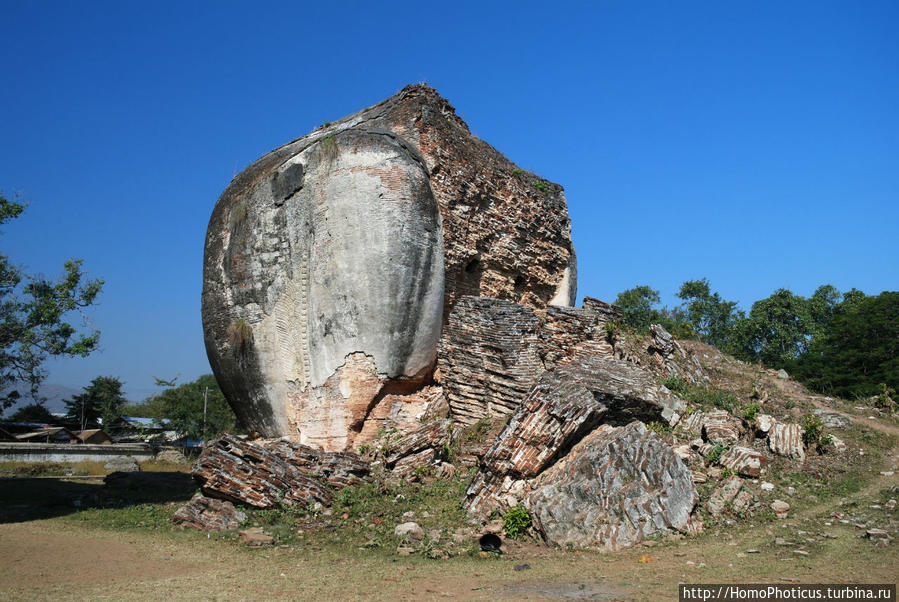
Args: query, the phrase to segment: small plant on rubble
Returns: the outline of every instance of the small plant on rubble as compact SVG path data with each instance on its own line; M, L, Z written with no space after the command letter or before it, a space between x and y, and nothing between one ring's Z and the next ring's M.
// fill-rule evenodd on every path
M516 505L505 513L503 517L503 524L504 530L507 536L513 538L517 538L524 535L532 525L532 519L527 509L520 505Z
M707 457L707 460L710 465L718 462L721 456L725 450L725 446L721 444L718 444L710 451Z
M819 417L810 413L804 415L799 423L804 430L803 435L803 440L806 445L809 446L818 444L819 440L823 435L823 422Z
M743 414L743 418L749 421L753 420L760 411L761 407L758 403L753 403L748 405L744 409Z

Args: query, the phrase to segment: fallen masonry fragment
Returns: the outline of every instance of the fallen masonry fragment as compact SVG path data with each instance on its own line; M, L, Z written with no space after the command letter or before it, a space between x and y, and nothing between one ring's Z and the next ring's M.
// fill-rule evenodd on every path
M538 477L532 485L533 491L525 498L525 505L532 512L537 528L547 541L556 544L612 550L633 546L644 539L672 531L686 531L692 510L698 498L690 473L670 447L662 439L638 421L623 427L601 426L573 447L565 457Z
M223 531L236 529L246 518L246 513L236 509L232 503L228 501L210 498L198 493L194 495L190 501L176 512L172 521L177 525L205 531Z
M631 364L617 360L576 357L544 374L483 458L481 469L467 491L465 505L470 511L485 512L502 503L499 498L517 488L516 481L535 477L559 456L603 422L614 425L624 425L636 420L675 423L685 408L684 402L657 384L650 375Z
M713 444L731 444L739 441L745 432L742 422L740 419L731 415L726 411L722 410L715 410L704 415L702 419L702 434L706 441Z
M731 476L724 481L714 490L706 504L707 509L712 516L717 516L723 512L727 504L732 503L743 487L743 480L737 476Z
M537 310L504 300L478 297L462 297L450 313L438 350L438 363L442 385L455 420L467 426L481 419L508 415L515 412L543 373L574 355L614 358L612 346L606 341L605 324L611 312L583 308L553 307Z
M351 453L322 452L293 442L278 441L263 445L248 442L226 433L218 439L209 443L194 466L192 474L206 496L262 508L289 507L317 502L328 505L333 497L333 489L368 479L369 467L359 457Z
M803 441L803 429L800 425L794 424L786 424L775 422L768 433L768 441L769 449L773 452L780 455L802 460L805 458L805 449Z
M451 443L451 429L452 421L443 419L428 423L396 440L387 442L388 447L384 451L386 466L391 467L404 458L429 450L433 453L429 456L432 460L437 451Z
M754 477L759 477L764 470L768 463L767 457L762 453L747 447L739 446L734 446L720 455L719 464L743 476Z

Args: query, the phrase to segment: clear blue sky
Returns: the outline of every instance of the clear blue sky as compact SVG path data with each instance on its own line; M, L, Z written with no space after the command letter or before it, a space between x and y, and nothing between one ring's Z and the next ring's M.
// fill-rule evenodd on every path
M188 380L208 371L200 323L201 264L205 229L213 204L232 176L262 154L318 126L386 98L407 84L426 80L450 101L474 132L515 162L565 186L579 260L579 293L613 301L619 291L643 283L659 289L668 305L682 281L706 276L716 291L745 308L782 286L806 296L824 282L873 294L898 287L899 267L896 232L899 200L899 2L593 2L436 3L20 2L0 0L0 59L6 87L0 98L0 190L31 203L26 215L3 228L0 249L30 271L56 277L66 257L82 257L90 274L107 280L101 303L88 314L102 334L102 351L88 359L52 362L49 382L80 388L98 374L120 376L133 400L154 392L152 374Z

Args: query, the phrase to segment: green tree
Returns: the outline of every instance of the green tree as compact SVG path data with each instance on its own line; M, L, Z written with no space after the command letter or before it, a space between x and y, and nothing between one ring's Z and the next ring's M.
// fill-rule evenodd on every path
M615 302L623 311L623 322L641 333L648 331L650 324L657 320L658 311L653 307L660 302L659 292L646 285L640 285L617 294Z
M821 285L808 300L808 315L810 322L809 328L811 337L815 337L824 335L828 329L833 318L841 303L843 296L838 289L832 285Z
M43 404L37 403L33 403L28 405L20 407L10 416L8 420L15 422L51 423L55 421L55 417L50 412Z
M94 303L103 285L101 280L85 280L81 260L69 259L64 264L64 273L59 280L53 281L40 277L26 275L4 255L0 255L0 390L9 391L0 398L0 410L15 404L21 394L14 388L18 383L27 384L34 400L40 403L39 388L47 373L41 368L49 356L85 357L97 347L100 332L80 333L69 321L69 317ZM12 201L0 195L0 225L19 216L26 206Z
M836 309L826 335L813 339L808 350L789 365L788 369L814 390L845 397L877 395L881 389L881 384L894 391L899 390L899 292L883 292L877 296L865 296L856 293L844 295L844 301Z
M220 389L213 375L209 374L200 377L192 382L169 388L143 402L149 407L161 409L162 416L152 416L169 419L174 430L190 439L207 440L215 437L225 431L234 430L236 423L236 418ZM206 408L204 413L204 396Z
M736 329L734 351L739 356L774 367L784 367L786 363L794 359L806 350L811 337L818 327L812 317L808 300L785 289L779 289L767 298L753 303L748 318L740 321Z
M730 350L730 344L735 325L743 316L742 312L737 309L737 303L724 300L717 292L712 293L707 279L685 281L679 290L677 297L684 300L683 307L686 320L701 341L715 346L723 350Z
M122 392L123 383L117 378L109 376L99 376L92 380L90 384L84 388L82 393L69 400L65 400L67 417L78 424L83 428L94 428L100 426L101 420L103 425L108 425L121 417L123 409L127 402Z

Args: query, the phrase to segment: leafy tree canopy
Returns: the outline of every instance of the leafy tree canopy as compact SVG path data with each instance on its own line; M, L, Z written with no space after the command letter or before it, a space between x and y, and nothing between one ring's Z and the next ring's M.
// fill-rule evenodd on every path
M653 322L657 320L658 311L653 307L660 302L659 292L646 285L641 285L619 293L614 303L623 309L623 322L640 332L645 332Z
M122 392L123 383L117 378L110 376L99 376L91 381L82 393L69 400L65 400L67 417L84 428L95 428L99 426L102 419L102 425L108 425L123 415L122 411L127 402Z
M837 307L826 334L813 340L808 351L800 356L788 366L791 371L814 389L849 398L856 396L873 396L881 391L882 384L895 393L899 388L899 292L883 292L877 296L861 297L847 293L842 304Z
M172 428L182 435L195 440L207 440L215 437L225 431L235 430L236 418L230 406L225 399L214 376L210 374L201 376L195 381L178 386L172 386L161 393L150 397L140 404L131 407L135 414L160 419L165 418L170 420ZM175 379L164 381L157 379L160 383L174 385ZM206 410L204 419L204 394L206 398Z
M812 305L809 300L797 295L786 289L779 289L767 298L757 301L753 304L747 319L741 320L737 327L737 355L775 367L781 367L805 351L811 335L822 327L812 317Z
M686 320L701 341L714 345L722 349L728 349L730 341L736 322L743 317L742 312L737 309L737 303L724 300L717 292L712 293L707 279L703 279L684 282L677 295L680 299L684 300L684 308Z
M37 403L33 403L19 408L7 419L14 422L54 423L55 418L43 404Z
M27 276L4 255L0 254L0 390L10 391L0 398L0 409L4 409L14 404L21 395L12 387L19 383L27 383L33 399L39 402L39 386L47 374L41 367L49 356L85 357L96 348L99 340L99 332L81 333L70 323L71 316L94 303L104 283L100 280L85 280L81 260L69 259L64 263L62 276L57 282L37 276ZM11 201L0 195L0 225L19 216L25 210L25 205Z

